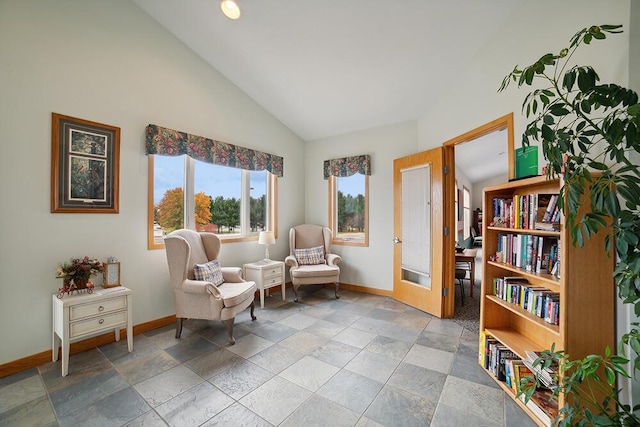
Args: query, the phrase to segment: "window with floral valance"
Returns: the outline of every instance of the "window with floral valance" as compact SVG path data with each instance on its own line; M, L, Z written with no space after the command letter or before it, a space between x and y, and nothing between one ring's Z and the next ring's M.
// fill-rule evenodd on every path
M324 179L327 180L330 176L341 177L347 177L359 173L363 175L371 175L371 162L370 155L360 155L354 156L328 160L325 160L323 169L324 173Z
M149 199L147 228L149 249L159 249L164 247L164 236L175 229L182 228L216 233L224 243L256 239L261 231L276 231L277 205L276 194L277 178L283 176L283 157L155 125L150 123L146 129L145 151L148 156Z
M360 155L324 161L324 179L329 180L329 226L332 231L333 238L332 243L346 245L368 246L368 231L369 227L368 214L368 185L371 172L371 164L370 155Z
M257 171L266 170L278 177L283 177L283 157L207 138L178 131L149 123L146 130L146 154L173 156L186 155L192 158L208 163L248 170Z

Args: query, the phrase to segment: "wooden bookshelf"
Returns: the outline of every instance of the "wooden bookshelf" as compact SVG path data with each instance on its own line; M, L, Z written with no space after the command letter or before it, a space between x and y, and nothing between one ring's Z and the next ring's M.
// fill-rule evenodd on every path
M544 177L533 177L484 188L483 196L483 272L481 294L480 330L496 339L524 359L526 350L541 351L555 345L556 350L565 350L573 360L591 354L603 354L607 346L615 350L615 295L613 275L614 259L606 255L604 243L605 233L601 232L586 241L582 248L573 245L568 231L564 226L564 219L560 217L560 231L552 231L494 226L494 199L510 199L517 195L560 193L560 181L548 180ZM545 272L538 273L501 262L497 257L499 236L506 233L557 238L560 247L558 251L560 259L559 277ZM553 325L518 306L493 295L493 279L507 276L520 276L526 278L531 285L543 287L560 294L559 307L559 325ZM523 401L510 394L521 408L540 426L546 425ZM560 396L559 407L564 405L566 396Z

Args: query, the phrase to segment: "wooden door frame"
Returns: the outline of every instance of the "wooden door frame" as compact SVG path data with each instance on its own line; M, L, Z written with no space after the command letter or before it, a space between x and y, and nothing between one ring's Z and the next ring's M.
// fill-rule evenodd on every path
M445 250L443 256L443 287L446 291L447 296L443 296L443 318L450 318L454 316L455 293L454 275L455 263L456 222L454 217L455 213L455 146L471 141L496 131L507 129L508 178L513 179L515 175L514 150L514 137L513 112L499 118L447 141L443 145L444 164L448 167L449 171L444 177L444 222L450 233L444 237L444 244ZM486 207L483 206L483 214ZM488 218L485 213L485 220ZM483 257L486 255L483 250Z

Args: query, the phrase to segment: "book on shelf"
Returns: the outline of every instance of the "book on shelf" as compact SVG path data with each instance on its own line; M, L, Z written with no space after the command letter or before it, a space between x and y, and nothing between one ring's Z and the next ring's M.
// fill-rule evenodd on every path
M542 194L530 193L528 194L515 194L511 197L505 198L496 197L492 199L493 215L493 220L489 225L500 227L519 229L539 229L553 231L559 230L558 194L540 193ZM549 226L543 224L555 224Z
M557 222L535 222L534 227L534 229L538 230L547 231L559 231L560 229L560 224Z
M486 367L485 362L487 355L487 340L493 337L487 332L483 330L480 332L479 337L478 360L481 366Z
M496 261L504 264L508 264L535 273L545 273L550 274L559 256L558 245L559 238L551 236L536 236L527 234L505 233L501 233L497 235Z
M542 385L551 390L552 390L558 387L555 377L558 368L556 363L551 366L546 368L539 365L534 366L535 360L539 357L539 353L534 351L527 350L525 351L526 359L523 359L523 363L531 370Z
M558 401L550 390L540 387L542 388L537 388L529 400L525 399L524 395L519 397L531 411L533 413L547 426L551 426L554 420L558 415Z

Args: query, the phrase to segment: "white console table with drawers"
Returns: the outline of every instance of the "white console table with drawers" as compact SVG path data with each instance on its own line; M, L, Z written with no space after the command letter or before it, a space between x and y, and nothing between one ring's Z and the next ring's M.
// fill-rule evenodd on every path
M82 293L64 296L60 298L53 294L53 337L52 359L55 363L58 359L58 349L62 344L62 376L66 376L68 372L70 342L111 330L114 330L116 342L120 340L120 327L126 327L128 350L133 351L132 305L131 296L131 290L122 286L108 288L96 287L92 293Z
M280 285L283 301L286 300L285 285L285 273L284 262L271 260L265 261L264 260L251 263L244 264L244 279L248 281L254 281L259 289L261 305L261 308L264 308L264 296L265 290Z

